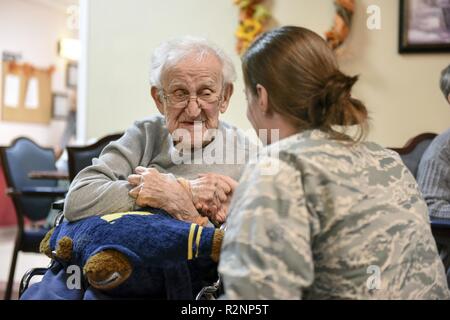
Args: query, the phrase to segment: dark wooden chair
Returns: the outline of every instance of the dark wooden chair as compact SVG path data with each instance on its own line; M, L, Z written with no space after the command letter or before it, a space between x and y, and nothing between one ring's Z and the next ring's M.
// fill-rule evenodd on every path
M13 141L10 147L0 147L0 160L5 176L7 190L7 194L12 198L16 213L18 226L18 230L14 247L8 280L5 295L5 301L11 298L14 276L18 253L19 251L26 252L39 252L39 245L48 230L44 228L31 228L25 227L25 218L32 222L37 222L46 219L50 211L52 202L54 202L56 198L65 196L67 189L57 187L57 181L53 180L33 180L28 177L29 172L35 170L49 171L56 170L54 153L52 149L43 148L39 146L30 139L21 137Z
M417 172L420 161L424 153L437 134L433 133L423 133L409 140L404 147L400 148L390 148L390 149L398 152L404 163L415 177L417 176Z

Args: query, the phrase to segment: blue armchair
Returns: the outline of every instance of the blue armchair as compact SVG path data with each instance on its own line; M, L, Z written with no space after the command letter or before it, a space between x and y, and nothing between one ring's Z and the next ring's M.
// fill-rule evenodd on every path
M28 175L31 171L52 171L56 170L55 163L55 157L52 149L42 148L28 138L17 138L9 147L0 147L0 161L5 175L7 187L7 194L12 197L16 212L18 224L18 230L15 242L8 280L5 295L5 301L11 298L14 276L18 253L19 251L26 252L39 252L39 245L48 230L45 228L25 228L25 218L32 222L37 222L46 219L50 211L52 202L59 197L64 197L67 191L66 189L57 187L57 181L53 180L34 180L29 178Z
M102 151L109 143L118 139L124 134L122 133L108 135L100 139L96 142L90 145L84 146L67 146L68 159L69 179L71 182L79 172L86 167L92 164L92 159L99 157ZM29 270L22 278L20 283L19 298L28 287L31 280L34 276L42 275L56 263L52 259L50 266L46 268L34 268ZM64 199L52 203L52 209L60 211L58 216L57 216L55 225L57 225L63 221Z

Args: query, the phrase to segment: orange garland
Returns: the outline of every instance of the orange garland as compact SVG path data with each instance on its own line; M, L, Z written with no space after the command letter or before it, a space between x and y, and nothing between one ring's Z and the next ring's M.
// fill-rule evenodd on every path
M240 10L239 19L239 25L235 34L238 41L236 48L237 52L242 55L259 34L263 32L271 15L268 9L262 4L263 0L234 0L235 5L239 6ZM355 9L355 0L335 0L336 14L334 21L334 25L330 31L326 32L326 39L332 49L335 50L342 46L349 34Z
M21 64L17 63L13 61L9 63L8 68L8 73L18 73L21 69L23 70L23 74L27 77L29 77L33 76L38 69L33 66L32 65L27 63ZM51 75L55 70L55 66L50 66L46 71Z

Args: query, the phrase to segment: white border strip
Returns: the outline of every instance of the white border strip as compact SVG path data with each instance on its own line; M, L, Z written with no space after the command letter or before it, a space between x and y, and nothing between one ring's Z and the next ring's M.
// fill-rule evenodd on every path
M81 144L85 144L87 140L87 116L88 94L88 67L89 63L88 56L89 34L89 7L88 0L80 0L79 21L80 26L79 30L81 51L78 67L78 88L77 99L78 103L77 108L77 143Z

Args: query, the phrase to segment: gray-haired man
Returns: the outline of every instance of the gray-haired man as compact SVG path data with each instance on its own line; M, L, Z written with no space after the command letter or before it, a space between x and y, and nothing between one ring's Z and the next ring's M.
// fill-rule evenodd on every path
M127 130L123 137L107 146L98 159L94 159L93 165L80 172L71 185L66 201L64 214L68 220L73 221L90 216L108 213L132 211L137 208L148 207L161 208L179 219L205 225L209 221L205 216L216 222L223 222L226 217L227 208L245 162L237 157L227 157L236 160L231 162L223 161L203 161L205 154L219 153L226 156L244 153L246 159L249 145L243 134L235 128L219 120L219 115L227 110L233 91L233 82L235 78L235 71L231 61L222 50L203 39L187 37L164 43L155 50L152 60L150 77L151 87L151 94L161 115L153 116L146 120L136 122L134 126Z
M417 180L429 209L430 216L436 218L450 218L450 129L449 129L434 139L424 154L418 168ZM446 100L450 105L450 65L442 71L440 86Z

